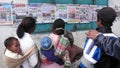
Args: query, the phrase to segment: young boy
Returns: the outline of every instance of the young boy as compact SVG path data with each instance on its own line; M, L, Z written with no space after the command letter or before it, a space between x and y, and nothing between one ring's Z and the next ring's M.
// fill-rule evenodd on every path
M12 58L11 60L12 62L12 59L17 59L22 58L22 50L20 48L20 44L17 38L13 37L11 37L7 38L4 42L4 44L6 48L4 54L6 57L9 57L9 59ZM5 63L6 65L6 67L11 68L13 68L11 66L13 65L10 66ZM14 66L13 64L14 68L16 67ZM19 67L22 68L22 66ZM17 62L16 61L16 63L17 63Z
M64 65L64 63L62 59L56 55L55 54L54 46L52 45L52 41L49 37L45 36L47 37L43 37L40 42L41 46L40 45L40 50L42 54L42 62L46 63L47 64L51 64L49 63L55 62L60 65Z
M83 68L90 68L90 65L91 67L94 63L94 68L117 68L118 62L116 59L110 56L109 56L106 54L105 53L103 50L95 45L94 46L94 41L91 39L87 38L85 44L84 49L84 53L83 58L80 64L80 67ZM102 8L102 9L98 11L97 18L97 22L98 28L96 30L102 33L103 33L104 36L110 36L115 37L117 36L113 33L112 32L111 26L112 26L114 19L115 21L116 16L116 12L114 11L115 10L109 7L106 7ZM86 60L87 62L84 61Z
M41 53L44 54L42 55L42 61L48 64L52 63L52 62L56 62L57 64L59 64L59 65L64 65L64 63L70 63L70 59L66 59L69 58L69 55L67 54L68 52L65 52L65 46L62 45L60 42L58 43L58 47L61 47L63 49L62 51L59 50L58 52L57 51L55 51L56 49L55 49L55 46L52 44L52 41L50 37L44 37L41 39ZM64 44L66 44L66 41L64 40ZM68 64L65 64L65 66ZM65 53L63 54L63 52ZM64 62L63 61L64 60ZM63 39L62 40L63 40ZM58 52L59 52L59 53Z

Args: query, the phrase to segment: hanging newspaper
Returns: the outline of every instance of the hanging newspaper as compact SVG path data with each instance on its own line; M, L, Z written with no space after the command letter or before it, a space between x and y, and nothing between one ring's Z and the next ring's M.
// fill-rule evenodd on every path
M1 4L0 9L0 25L9 25L13 24L12 13L12 5L10 4Z
M28 8L26 4L14 4L13 7L13 23L18 25L22 20L25 16L26 18L26 16L28 13Z
M37 20L36 18L37 22L38 23L42 23L43 21L43 19L41 9L41 5L43 4L39 4L37 13L36 17L37 15Z
M80 10L79 8L80 13L79 11L80 15L80 23L89 23L92 19L92 14L91 13L92 11L89 5L80 5Z
M92 16L92 21L97 21L97 11L99 10L97 6L98 5L90 5L90 6L92 10L91 14Z
M68 21L67 14L67 4L56 4L57 9L56 12L56 18L60 18L64 20L66 23Z
M43 19L43 23L52 23L55 19L55 14L56 6L52 4L45 4L41 5L41 10Z
M68 5L68 23L79 23L80 19L79 18L80 13L79 15L79 9L78 11L79 7L78 6L80 5Z
M29 16L35 18L37 21L37 23L42 23L42 15L40 7L41 7L41 4L37 3L31 3L29 6L29 11L27 16Z

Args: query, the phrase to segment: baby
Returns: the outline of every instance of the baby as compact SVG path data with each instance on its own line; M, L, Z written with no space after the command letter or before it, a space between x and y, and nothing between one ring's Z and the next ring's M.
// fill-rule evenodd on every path
M17 38L13 37L8 37L4 42L4 44L6 48L4 54L5 55L4 58L5 56L8 57L10 60L10 58L16 60L14 59L18 59L22 57L22 50L20 48L20 44ZM22 66L19 67L22 68ZM8 67L7 64L6 66Z

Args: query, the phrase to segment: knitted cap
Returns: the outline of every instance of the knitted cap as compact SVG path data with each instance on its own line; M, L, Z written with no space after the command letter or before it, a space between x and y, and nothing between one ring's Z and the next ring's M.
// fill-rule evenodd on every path
M41 48L45 50L49 50L52 46L52 42L50 38L48 37L43 37L40 42L41 46Z

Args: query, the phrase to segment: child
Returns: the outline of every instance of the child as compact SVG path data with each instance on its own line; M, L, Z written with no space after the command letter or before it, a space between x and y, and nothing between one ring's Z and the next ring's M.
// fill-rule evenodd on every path
M42 56L42 60L44 63L49 64L53 62L55 62L60 65L64 65L64 64L63 60L53 53L55 52L54 47L52 44L52 40L48 37L43 37L40 42L41 44L40 48L41 46L40 50L43 55Z
M15 59L19 59L22 58L22 50L20 49L20 45L18 39L14 37L11 37L7 38L4 42L4 44L6 48L4 54L5 56L2 58L9 57L7 59L11 60L11 61ZM7 64L7 60L5 61L4 59L4 63L5 63L7 68L16 68L17 66L17 65L9 65ZM20 65L19 66L18 64L18 68L22 68L22 64ZM10 62L13 63L17 63L15 62Z
M83 68L91 68L86 64L85 60L89 62L90 64L88 65L90 65L94 64L94 68L117 68L118 62L116 59L110 56L109 56L106 54L105 53L103 50L95 45L94 46L94 41L88 38L87 39L85 43L84 50L84 54L83 56L84 58L80 64L80 67ZM111 36L116 38L116 35L113 33L112 32L111 26L112 26L114 19L115 21L116 16L116 12L114 11L115 10L109 7L105 7L103 8L102 9L98 11L97 17L97 21L98 27L96 30L104 34L104 36Z
M23 55L25 55L32 47L32 49L37 51L31 53L33 54L29 56L31 57L29 57L24 61L22 65L23 67L24 68L37 68L39 64L39 60L40 62L39 58L37 45L35 45L35 43L31 36L31 33L33 33L35 29L36 24L36 20L34 18L30 17L25 17L19 25L16 32L18 40L19 40Z
M82 53L81 50L83 50L78 47L77 49L81 51L75 51L74 50L73 48L77 46L73 46L74 40L72 33L70 31L64 30L65 28L65 22L61 19L56 19L53 24L53 31L49 36L52 40L53 46L54 44L55 52L56 54L62 57L63 57L63 58L65 62L65 66L70 67L71 66L71 62L72 62L74 58L73 57L76 57L74 56L78 53ZM73 50L74 52L74 54L71 54L71 53ZM72 59L71 58L72 56Z
M43 62L45 62L46 64L49 64L53 62L56 62L57 64L59 64L59 65L64 65L63 59L66 62L66 60L64 59L64 56L65 58L69 58L69 55L68 55L66 53L64 55L60 54L60 50L59 53L56 53L55 48L54 48L54 45L52 45L52 41L50 37L44 37L41 39L41 52L44 55L42 57ZM59 45L61 45L60 43ZM62 57L60 58L60 57ZM62 47L62 46L61 46ZM65 48L65 47L64 48ZM61 59L62 58L62 59Z

